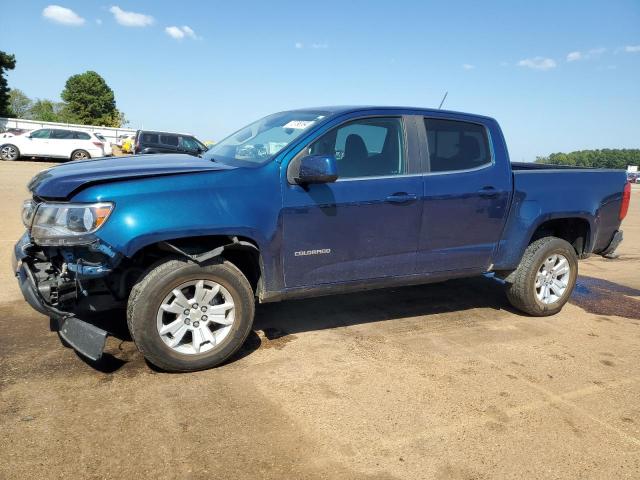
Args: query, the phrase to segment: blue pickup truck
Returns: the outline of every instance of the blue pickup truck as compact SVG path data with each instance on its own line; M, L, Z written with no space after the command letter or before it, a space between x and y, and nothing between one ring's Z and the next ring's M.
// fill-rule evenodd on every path
M176 154L73 161L41 172L28 184L33 197L25 202L22 215L26 231L15 247L14 269L25 298L33 308L57 320L63 340L94 361L100 357L108 332L90 323L96 312L126 308L129 331L139 350L152 363L169 371L192 371L217 366L241 347L252 327L255 301L265 302L490 274L502 280L509 301L518 309L532 316L553 315L566 303L576 282L579 258L590 254L611 255L623 237L619 227L628 207L630 191L624 171L568 168L510 163L503 135L496 120L484 116L430 109L385 107L329 107L279 112L259 120L224 139L200 157Z

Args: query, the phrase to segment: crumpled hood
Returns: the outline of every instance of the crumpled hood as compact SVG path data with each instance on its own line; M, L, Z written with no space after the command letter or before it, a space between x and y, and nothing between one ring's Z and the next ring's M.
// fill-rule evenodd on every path
M207 159L184 154L156 154L121 157L112 157L69 162L40 172L32 179L28 185L29 190L36 196L44 198L66 198L81 188L93 184L137 178L234 169L235 167L213 162Z

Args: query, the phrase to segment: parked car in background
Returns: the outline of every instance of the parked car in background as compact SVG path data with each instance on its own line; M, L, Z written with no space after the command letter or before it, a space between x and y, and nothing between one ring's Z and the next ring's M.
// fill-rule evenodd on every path
M102 134L98 132L95 132L95 136L104 143L104 156L112 156L113 154L112 145L110 141L106 139L106 137Z
M100 157L105 156L105 143L93 133L70 129L54 128L42 128L29 133L12 137L0 145L0 159L5 160L17 160L23 157L33 157L56 158L70 160L75 160Z
M0 139L3 138L9 138L15 136L21 135L30 131L31 130L19 128L10 128L0 133Z
M208 147L191 135L175 133L154 131L138 130L136 134L134 145L134 153L139 154L174 153L185 153L198 156L207 151Z

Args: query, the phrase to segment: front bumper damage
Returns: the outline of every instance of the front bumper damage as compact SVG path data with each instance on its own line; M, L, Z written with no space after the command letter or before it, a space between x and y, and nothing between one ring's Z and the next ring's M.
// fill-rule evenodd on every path
M87 292L82 282L108 275L119 260L117 255L106 245L98 243L92 248L102 253L107 262L86 264L81 258L74 258L71 249L59 249L59 254L63 261L62 273L41 253L34 253L35 248L26 232L14 247L12 268L24 298L35 310L51 318L57 326L60 337L76 351L91 360L96 361L101 358L108 332L80 318L74 308Z

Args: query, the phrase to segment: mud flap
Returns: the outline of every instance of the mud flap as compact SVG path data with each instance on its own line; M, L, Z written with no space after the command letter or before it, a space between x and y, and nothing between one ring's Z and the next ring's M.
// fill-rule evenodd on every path
M69 344L74 350L91 360L97 361L101 358L106 341L107 332L93 325L83 321L75 317L68 317L60 323L59 333L63 340Z
M606 258L617 258L618 256L615 251L623 239L623 231L616 231L609 245L599 254Z

